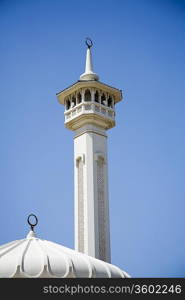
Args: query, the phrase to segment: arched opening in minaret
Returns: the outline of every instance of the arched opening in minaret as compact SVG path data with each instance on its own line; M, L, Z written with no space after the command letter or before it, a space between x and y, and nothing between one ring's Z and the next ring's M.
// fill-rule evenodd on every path
M84 100L87 101L91 101L91 95L90 90L86 90L85 93L85 95Z
M77 106L76 105L76 99L73 95L71 103L71 107Z
M101 104L105 105L106 103L106 98L104 92L101 97Z
M115 97L113 95L112 108L114 108L115 104Z
M77 95L77 104L81 103L82 101L81 93L79 92Z
M68 98L65 102L66 106L66 110L68 110L70 107L70 102Z
M111 107L112 109L112 99L109 95L108 102L108 107Z
M95 96L95 102L99 102L99 95L98 91L96 91Z

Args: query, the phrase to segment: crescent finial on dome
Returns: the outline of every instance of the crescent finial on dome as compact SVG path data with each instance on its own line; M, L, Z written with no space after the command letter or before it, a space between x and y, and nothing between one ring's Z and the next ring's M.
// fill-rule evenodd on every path
M27 221L30 226L32 231L34 231L34 227L38 224L38 219L36 215L34 214L30 214L27 219ZM35 219L35 223L31 223L30 218L30 217L34 217Z

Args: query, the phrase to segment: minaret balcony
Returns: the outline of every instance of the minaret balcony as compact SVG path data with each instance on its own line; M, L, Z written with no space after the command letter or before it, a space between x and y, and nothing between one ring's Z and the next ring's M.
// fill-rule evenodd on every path
M83 114L83 115L90 114L94 114L101 117L109 119L113 121L115 121L115 110L111 108L97 102L81 102L75 106L65 111L64 116L65 114L65 124Z
M71 130L75 130L86 124L91 124L100 127L104 130L110 129L115 126L115 106L122 98L122 91L117 89L95 80L89 81L79 81L60 92L57 95L59 102L60 103L65 106L65 127Z

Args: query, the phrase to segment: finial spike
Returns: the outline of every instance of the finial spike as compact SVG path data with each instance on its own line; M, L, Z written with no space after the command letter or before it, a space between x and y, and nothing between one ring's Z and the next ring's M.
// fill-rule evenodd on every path
M88 47L86 56L86 60L85 73L89 73L87 74L92 73L93 73L93 69L92 58L91 54L90 47Z
M84 73L80 76L80 80L88 81L91 80L99 80L99 76L95 73L93 71L92 57L91 52L91 48L93 45L93 43L91 39L90 38L86 38L85 42L87 46L86 60L85 69L85 73Z

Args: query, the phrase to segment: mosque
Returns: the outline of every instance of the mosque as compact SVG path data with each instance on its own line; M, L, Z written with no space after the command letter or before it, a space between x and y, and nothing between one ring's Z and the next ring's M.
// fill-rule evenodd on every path
M99 81L99 77L93 70L91 49L93 45L91 39L87 38L86 43L87 47L85 71L81 76L79 80L57 94L58 102L65 106L65 127L74 132L74 155L75 221L75 250L63 246L37 237L34 228L37 223L37 217L33 215L28 216L28 222L31 228L26 238L13 241L4 245L0 246L0 278L99 278L130 278L129 274L111 263L110 239L109 216L108 187L107 135L105 132L115 126L115 107L118 102L122 100L122 92L118 89L108 85ZM35 222L32 221L34 216Z

